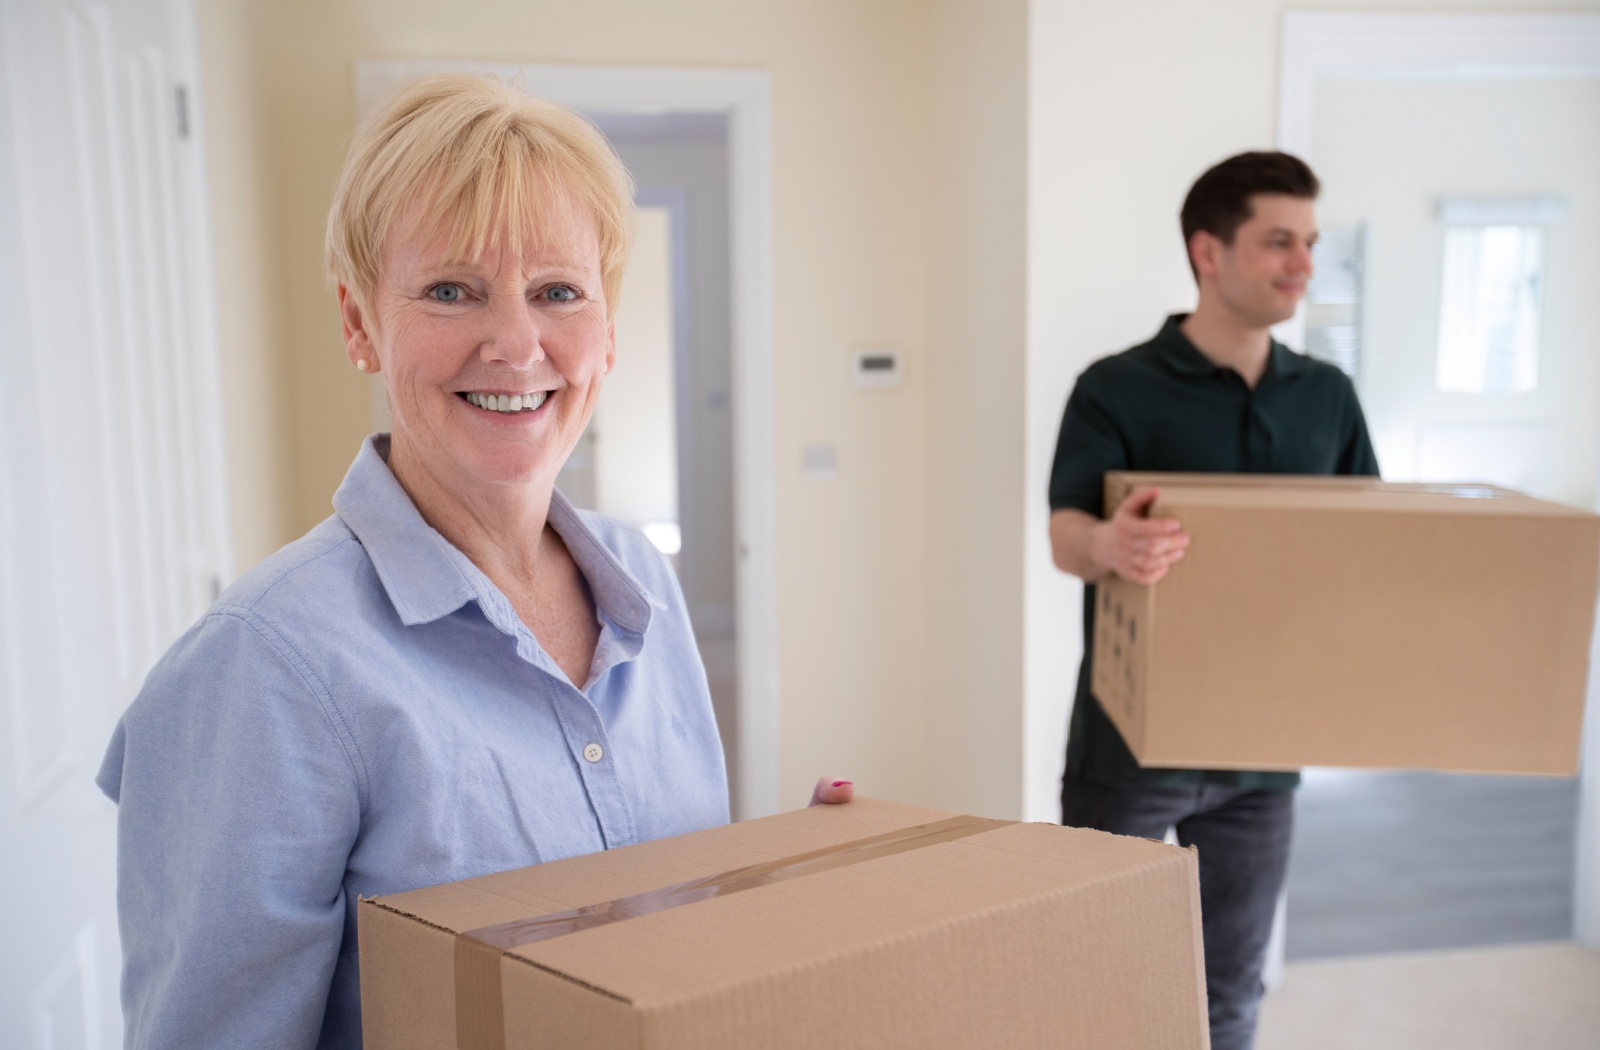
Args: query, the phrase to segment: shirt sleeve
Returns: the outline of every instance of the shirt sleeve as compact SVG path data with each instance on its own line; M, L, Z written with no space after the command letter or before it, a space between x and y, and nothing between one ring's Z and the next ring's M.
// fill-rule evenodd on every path
M1361 405L1353 384L1348 377L1342 376L1347 405L1349 422L1335 473L1345 475L1379 476L1380 472L1377 457L1371 441Z
M1080 376L1067 402L1058 438L1049 486L1050 510L1075 509L1099 516L1104 512L1104 474L1111 470L1127 469L1129 459L1127 447L1104 399L1092 369Z
M303 660L267 627L242 613L214 612L183 637L154 669L116 730L97 782L118 804L118 906L124 958L123 995L127 1049L270 1046L290 1050L315 1047L345 932L344 875L360 824L361 769L328 698Z

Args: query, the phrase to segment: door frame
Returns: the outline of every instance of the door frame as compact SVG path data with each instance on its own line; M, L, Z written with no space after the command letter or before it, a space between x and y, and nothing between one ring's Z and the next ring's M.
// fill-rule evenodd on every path
M1278 148L1302 156L1310 156L1314 139L1314 92L1318 78L1375 79L1600 78L1600 14L1337 14L1290 12L1284 16L1279 89ZM1574 931L1578 941L1600 950L1600 634L1598 630L1591 651L1584 738L1582 745L1574 891ZM1303 314L1296 316L1303 332Z
M732 346L738 686L738 796L731 800L735 819L747 819L778 812L780 711L776 545L776 469L773 286L773 212L770 77L766 71L428 60L364 60L354 63L354 88L358 114L368 113L377 99L404 81L429 73L453 71L491 75L519 84L529 92L584 112L655 114L670 112L711 112L725 115L728 122L732 313Z
M700 493L701 475L693 451L691 414L697 407L690 395L692 387L690 312L692 308L689 281L688 195L681 187L661 188L635 188L636 207L663 208L670 216L670 295L672 314L671 339L674 427L676 446L675 466L678 473L678 520L686 534L694 530L699 509L697 499L683 500L683 493ZM698 544L684 544L678 554L680 584L692 619L700 611L697 581ZM705 631L705 625L696 618L696 631Z

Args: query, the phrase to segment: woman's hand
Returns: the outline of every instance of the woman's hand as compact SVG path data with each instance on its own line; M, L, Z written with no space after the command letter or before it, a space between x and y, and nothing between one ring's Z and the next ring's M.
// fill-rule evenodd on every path
M846 780L839 780L825 776L818 781L808 806L815 806L821 804L840 804L849 802L853 796L853 782Z

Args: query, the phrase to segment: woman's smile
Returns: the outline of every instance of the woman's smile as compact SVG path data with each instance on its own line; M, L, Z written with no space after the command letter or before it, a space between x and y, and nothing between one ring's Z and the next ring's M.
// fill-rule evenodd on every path
M530 418L547 403L553 392L545 390L511 394L482 391L463 392L456 395L476 408L499 415L518 416Z

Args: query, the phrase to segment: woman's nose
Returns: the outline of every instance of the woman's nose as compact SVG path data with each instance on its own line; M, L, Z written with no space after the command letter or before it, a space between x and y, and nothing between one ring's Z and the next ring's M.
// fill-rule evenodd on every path
M543 359L542 332L537 315L528 302L520 296L504 298L494 302L490 311L490 326L484 337L481 352L486 360L508 364L514 367L528 367Z

